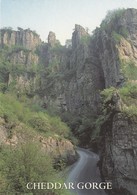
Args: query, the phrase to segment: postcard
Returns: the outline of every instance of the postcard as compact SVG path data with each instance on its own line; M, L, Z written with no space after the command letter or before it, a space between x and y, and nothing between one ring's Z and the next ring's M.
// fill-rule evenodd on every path
M137 195L137 190L137 0L101 0L7 0L0 0L0 195Z

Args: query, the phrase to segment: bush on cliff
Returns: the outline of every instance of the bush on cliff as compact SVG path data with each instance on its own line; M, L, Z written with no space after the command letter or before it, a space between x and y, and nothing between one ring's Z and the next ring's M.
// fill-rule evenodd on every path
M128 82L123 87L118 89L119 88L112 87L105 89L99 94L101 94L102 102L102 111L101 113L95 121L95 127L92 133L92 139L95 138L99 138L100 134L101 127L108 118L116 112L116 107L115 107L117 103L113 99L113 95L116 94L119 96L119 99L122 104L121 103L121 108L119 107L117 111L123 113L123 115L124 115L132 120L136 121L137 117L137 87L136 83Z
M119 8L119 9L110 10L108 11L106 16L104 20L102 21L101 26L102 29L106 29L107 28L107 24L108 24L113 21L119 19L121 17L125 10L123 7L123 9Z
M132 80L137 80L137 67L134 61L130 60L129 61L121 60L121 64L119 65L121 65L121 69L125 76L129 81Z

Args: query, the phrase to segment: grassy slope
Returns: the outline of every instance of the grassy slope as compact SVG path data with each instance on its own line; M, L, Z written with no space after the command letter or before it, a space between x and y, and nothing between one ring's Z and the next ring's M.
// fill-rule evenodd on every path
M31 181L42 182L51 181L56 182L63 179L57 179L57 171L53 167L53 162L50 156L46 155L42 153L40 144L32 139L36 135L41 135L45 137L51 136L53 137L55 136L61 139L69 136L69 130L67 126L61 121L59 117L54 117L50 116L45 112L40 111L36 112L34 108L24 103L19 102L17 98L12 96L9 94L4 94L0 93L0 118L5 120L4 126L7 131L9 140L15 134L20 133L24 136L25 140L16 147L11 147L5 146L1 144L0 147L0 193L11 195L15 194L15 193L32 195L35 194L45 195L46 191L44 190L40 190L30 191L26 189L26 183ZM58 191L54 191L55 195L61 194L63 195L67 194L63 189ZM2 128L2 120L1 119L0 125Z

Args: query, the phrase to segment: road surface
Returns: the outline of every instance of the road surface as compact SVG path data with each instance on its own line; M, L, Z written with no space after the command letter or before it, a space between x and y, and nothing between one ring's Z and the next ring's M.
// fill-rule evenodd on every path
M99 183L101 182L99 168L98 170L97 163L99 159L98 155L85 149L78 149L77 151L79 155L79 159L72 167L69 172L67 180L67 183L71 183L70 182L74 183L75 187L75 189L71 189L70 192L71 195L106 195L105 191L102 189L92 189L88 184L86 188L90 188L89 189L85 189L85 184L89 182L91 183L94 182ZM79 182L80 184L79 187L82 188L82 185L84 189L79 189L78 190L77 185ZM81 181L83 183L80 183Z

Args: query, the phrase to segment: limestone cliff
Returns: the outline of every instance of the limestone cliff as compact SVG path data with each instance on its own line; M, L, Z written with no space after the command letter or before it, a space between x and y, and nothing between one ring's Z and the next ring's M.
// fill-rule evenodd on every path
M9 62L11 62L13 64L21 64L25 66L25 65L30 66L32 65L30 64L38 64L38 56L33 53L30 51L23 51L23 49L18 50L20 51L15 51L14 53L14 51L9 54Z
M84 28L79 25L75 25L74 31L72 35L72 48L56 48L50 47L50 49L45 50L45 59L49 60L45 62L46 66L52 65L52 69L55 77L52 79L52 83L55 88L52 95L54 96L52 103L56 102L55 106L59 108L63 108L68 111L72 113L76 113L81 115L89 112L95 115L99 112L99 106L100 98L99 91L105 88L112 86L118 87L123 85L129 75L125 77L124 62L130 64L130 61L133 61L136 65L136 57L137 53L136 44L137 39L136 34L136 9L129 9L127 10L120 10L118 14L114 15L111 19L102 22L101 27L96 29L91 37ZM49 93L45 93L46 99L48 99ZM45 83L44 79L42 79L42 83ZM53 99L50 95L50 101ZM54 37L54 41L55 43L55 34Z
M77 114L88 113L91 109L94 114L97 113L98 106L97 103L99 99L98 91L104 88L104 83L101 65L96 63L96 57L93 53L95 48L91 47L90 36L85 30L84 28L78 25L75 25L75 29L72 36L72 49L69 58L70 59L66 67L68 73L66 73L66 88L67 90L65 91L66 103L68 110L73 113Z
M94 48L90 42L90 35L86 32L84 28L79 25L75 25L74 31L72 35L72 47L67 48L62 46L58 45L51 44L51 40L49 38L50 44L40 49L40 53L43 57L44 52L44 59L40 57L41 60L51 73L50 75L43 72L40 77L41 88L42 94L45 99L46 105L54 105L58 109L62 111L68 111L74 114L78 114L82 115L84 113L89 113L91 109L94 114L98 113L99 91L104 88L104 79L101 65L97 63L97 60L95 55ZM52 93L50 91L52 85ZM51 32L49 36L51 38ZM55 35L54 37L54 43L55 41ZM49 90L48 85L50 88ZM48 78L48 80L45 79Z
M105 180L111 180L113 184L113 190L108 192L109 194L118 195L124 194L129 195L135 195L137 188L137 174L136 169L137 163L136 165L137 157L137 130L137 116L131 115L127 112L130 108L125 104L121 98L120 94L117 92L113 92L111 98L105 102L104 109L105 109L105 113L104 117L106 118L101 126L100 141L99 146L101 153L101 157L100 166L102 174ZM136 101L134 98L134 104Z
M0 44L3 48L4 45L10 46L11 47L16 45L17 46L21 46L27 49L31 50L35 49L37 45L41 44L41 41L38 34L36 32L32 31L29 29L24 30L20 28L18 28L18 31L15 31L9 28L3 28L5 29L1 29L0 34L1 34L0 39Z
M32 90L34 93L34 88L35 80L37 79L34 78L36 70L36 67L39 61L38 56L35 51L36 51L37 46L41 44L41 40L39 36L36 32L32 31L29 29L24 30L18 27L18 31L15 31L10 28L5 28L0 30L0 41L1 55L2 53L1 60L1 64L5 63L9 64L11 64L6 67L7 71L7 75L5 80L7 86L15 85L14 88L15 88L20 91L20 93L24 92L25 90L28 95Z
M96 29L94 41L95 41L97 50L99 63L100 63L103 70L105 85L105 89L113 86L117 88L122 87L123 89L127 82L132 83L126 90L130 92L126 93L124 91L124 99L122 93L122 99L118 92L114 93L110 99L110 91L107 95L107 98L105 104L105 108L102 114L102 118L104 118L104 122L101 126L101 134L100 132L101 139L99 143L99 147L101 152L101 168L102 174L105 180L112 180L113 186L113 190L107 193L118 195L124 194L131 195L135 195L137 190L136 165L136 154L137 150L136 139L136 120L137 122L136 113L133 109L136 105L136 95L132 97L132 93L136 94L136 88L135 86L137 78L136 69L137 71L137 35L137 10L133 9L126 10L122 10L119 14L114 16L109 20L104 21L101 26L101 29ZM134 91L132 92L132 86L134 86ZM131 109L129 112L129 108Z

